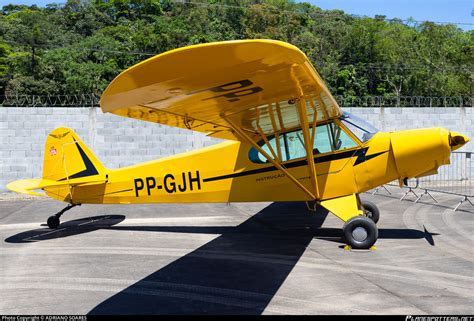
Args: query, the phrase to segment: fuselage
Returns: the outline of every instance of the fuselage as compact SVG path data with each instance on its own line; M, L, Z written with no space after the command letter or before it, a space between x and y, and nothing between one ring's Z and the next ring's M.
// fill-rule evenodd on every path
M144 203L221 202L296 201L307 201L312 200L282 172L264 159L250 144L236 141L228 141L216 145L185 153L128 167L106 171L106 182L102 184L79 185L73 188L72 194L74 203L121 203L125 204ZM329 123L317 125L314 155L318 188L314 191L319 201L363 192L394 180L414 177L435 172L440 165L449 164L450 146L450 134L446 129L436 128L389 132L372 133L365 142L352 132L339 120L333 120ZM273 144L274 150L278 146L281 150L275 153L288 172L295 177L308 189L314 190L309 175L306 157L300 153L298 147L290 147L298 143L298 132L294 130L279 136L280 144ZM63 192L56 190L54 194L60 199L69 192L65 188ZM328 142L332 147L325 146L324 135L329 135ZM332 128L342 129L336 135Z

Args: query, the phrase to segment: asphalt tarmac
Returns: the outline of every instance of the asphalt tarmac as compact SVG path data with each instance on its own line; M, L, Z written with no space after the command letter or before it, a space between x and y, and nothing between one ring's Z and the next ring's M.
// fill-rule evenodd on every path
M48 217L64 207L63 203L45 199L0 201L0 314L410 314L474 314L474 208L465 202L455 213L452 209L460 200L458 196L435 194L438 204L427 197L415 204L410 194L405 201L398 201L404 191L390 186L391 196L381 190L379 195L363 194L362 198L376 203L380 207L379 237L376 251L346 251L341 240L342 221L320 209L317 213L309 212L304 203L268 203L140 205L84 205L65 212L59 229L51 230L44 225Z

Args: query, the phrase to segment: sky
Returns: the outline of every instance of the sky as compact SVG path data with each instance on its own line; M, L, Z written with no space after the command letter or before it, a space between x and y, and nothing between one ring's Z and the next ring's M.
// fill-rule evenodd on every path
M468 30L474 29L474 19L472 15L473 9L473 0L304 0L324 9L340 9L350 14L365 15L372 17L375 15L384 15L388 18L399 18L404 20L410 17L422 21L426 20L438 22L459 22L471 24L472 25L459 25L459 27ZM56 2L62 3L65 0L0 0L0 7L8 3L44 6L49 3Z

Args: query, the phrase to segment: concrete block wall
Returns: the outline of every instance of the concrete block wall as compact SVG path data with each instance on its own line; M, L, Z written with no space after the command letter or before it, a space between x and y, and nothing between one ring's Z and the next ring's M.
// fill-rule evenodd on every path
M221 142L221 140L210 138L200 133L117 116L110 114L103 114L99 108L45 108L14 108L0 107L0 191L5 191L5 186L8 182L18 179L41 177L42 169L44 141L49 132L57 127L63 126L73 128L106 167L113 168L122 167L163 157L199 148ZM474 138L473 124L474 120L473 108L354 108L343 108L357 115L384 131L426 127L442 127L460 132ZM469 144L463 150L474 151Z
M217 143L222 140L210 138L200 133L117 116L110 114L103 114L99 108L8 108L0 107L0 191L5 191L7 183L16 179L37 178L42 177L42 168L45 139L52 129L63 126L73 129L106 167L115 168L127 166L203 147Z

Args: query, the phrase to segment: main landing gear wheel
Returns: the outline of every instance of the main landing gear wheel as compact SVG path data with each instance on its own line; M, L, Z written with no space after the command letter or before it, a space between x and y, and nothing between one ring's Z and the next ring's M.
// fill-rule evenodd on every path
M58 227L60 223L60 218L55 215L48 217L47 223L48 227L52 229L56 229Z
M369 201L363 201L362 204L363 210L366 217L370 218L373 222L377 224L379 220L380 216L380 212L377 206L373 203Z
M374 245L377 240L378 236L378 230L376 224L372 220L367 217L363 216L355 216L350 219L344 224L343 229L343 234L345 242L354 249L370 249Z

